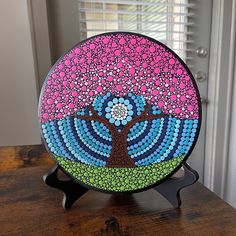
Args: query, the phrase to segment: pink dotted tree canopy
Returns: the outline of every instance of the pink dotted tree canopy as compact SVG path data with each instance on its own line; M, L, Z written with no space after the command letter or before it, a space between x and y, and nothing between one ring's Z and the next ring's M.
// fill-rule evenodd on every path
M100 95L104 95L110 92L116 96L121 97L126 95L130 92L136 95L143 96L148 103L154 105L164 113L169 114L181 119L199 119L199 97L197 88L189 71L183 62L169 49L159 42L142 35L130 33L108 33L93 37L78 44L57 61L55 65L49 73L43 87L41 95L41 101L39 110L40 122L44 123L51 120L60 119L75 113L93 102L94 98Z

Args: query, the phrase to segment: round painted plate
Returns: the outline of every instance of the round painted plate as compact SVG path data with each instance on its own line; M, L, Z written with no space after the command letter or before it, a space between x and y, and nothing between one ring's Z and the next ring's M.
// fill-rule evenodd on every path
M201 120L201 108L199 94L194 78L185 64L176 54L160 42L143 35L124 32L114 32L95 36L79 43L58 60L48 74L41 92L39 110L39 116L42 133L45 143L52 156L67 174L79 183L89 188L107 192L135 192L150 188L160 183L175 173L189 156L196 142L199 132Z

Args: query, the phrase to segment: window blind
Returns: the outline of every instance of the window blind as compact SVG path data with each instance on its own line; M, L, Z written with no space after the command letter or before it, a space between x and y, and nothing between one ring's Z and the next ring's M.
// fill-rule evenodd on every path
M191 54L193 51L193 42L192 37L194 33L190 30L194 24L193 19L194 16L190 9L195 6L187 0L78 0L79 12L79 25L80 35L82 40L100 33L114 31L127 31L141 33L156 39L165 44L173 50L191 67Z

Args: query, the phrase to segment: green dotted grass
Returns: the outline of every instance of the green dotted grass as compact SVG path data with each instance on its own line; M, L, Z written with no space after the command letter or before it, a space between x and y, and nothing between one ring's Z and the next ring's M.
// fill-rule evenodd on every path
M131 168L115 168L99 167L85 164L69 160L62 157L54 156L62 168L67 172L74 178L80 182L90 187L99 189L101 190L117 192L133 191L142 189L152 185L156 183L164 178L174 170L183 160L185 156L183 156L171 159L171 160L158 163L147 166Z

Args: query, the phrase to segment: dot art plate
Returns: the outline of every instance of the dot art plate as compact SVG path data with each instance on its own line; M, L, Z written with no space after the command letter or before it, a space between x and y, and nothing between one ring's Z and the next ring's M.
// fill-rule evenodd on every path
M107 192L135 192L150 188L160 183L175 173L189 156L197 140L201 121L201 108L198 89L192 75L186 65L176 54L163 44L153 39L143 35L125 32L113 32L95 36L79 43L58 60L48 74L41 92L39 110L39 116L42 133L45 143L52 156L67 174L79 183L89 188Z

